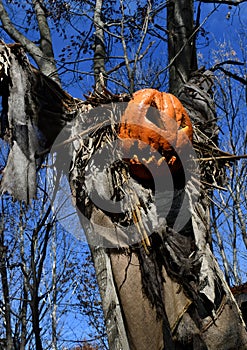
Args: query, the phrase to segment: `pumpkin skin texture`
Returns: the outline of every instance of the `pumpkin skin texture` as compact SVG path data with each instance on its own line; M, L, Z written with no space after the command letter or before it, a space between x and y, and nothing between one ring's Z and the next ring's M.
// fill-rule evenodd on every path
M189 117L182 104L174 95L153 89L143 89L134 93L132 99L129 103L121 119L119 131L119 137L122 142L122 147L124 160L129 164L130 172L136 177L143 180L150 180L152 175L159 176L164 176L164 167L160 166L165 162L169 167L172 175L181 170L182 165L178 157L191 145L193 133L192 125Z

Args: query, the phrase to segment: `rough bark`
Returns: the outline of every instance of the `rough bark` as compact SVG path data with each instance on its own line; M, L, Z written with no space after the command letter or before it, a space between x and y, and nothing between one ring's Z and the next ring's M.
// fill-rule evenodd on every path
M96 248L92 246L91 249L93 258L96 269L96 275L98 283L102 301L102 306L105 316L106 314L108 344L110 349L119 349L130 350L129 344L126 333L121 307L112 272L111 261L109 255L106 253L105 248L98 247ZM90 234L90 231L87 233Z
M94 25L95 29L94 38L94 70L95 86L96 90L101 91L102 91L102 86L106 86L106 81L105 60L106 58L104 32L104 23L102 19L102 12L103 0L97 0L95 5L94 16Z
M14 345L13 346L13 341L11 323L11 311L9 293L9 285L7 271L6 265L7 261L6 262L7 249L2 243L2 238L4 237L1 237L0 240L1 240L0 245L0 271L1 281L3 293L3 300L5 308L4 313L6 332L6 350L12 350ZM3 232L1 232L1 236L2 236Z
M191 73L197 69L197 66L195 54L195 35L193 35L194 26L193 9L193 0L187 0L177 1L173 0L168 2L167 11L168 46L169 62L169 90L176 95L183 85L189 80Z

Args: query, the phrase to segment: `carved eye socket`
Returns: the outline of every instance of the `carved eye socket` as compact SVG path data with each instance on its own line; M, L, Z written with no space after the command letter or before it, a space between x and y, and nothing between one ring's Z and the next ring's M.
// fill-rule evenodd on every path
M151 105L148 109L145 117L151 122L157 126L158 128L163 129L165 130L165 126L161 118L160 112L159 111L156 106L151 104Z

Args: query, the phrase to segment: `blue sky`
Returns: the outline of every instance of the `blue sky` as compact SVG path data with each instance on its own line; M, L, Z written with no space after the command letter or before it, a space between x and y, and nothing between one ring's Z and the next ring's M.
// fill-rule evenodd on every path
M239 45L239 30L246 33L247 27L247 3L243 3L237 8L233 6L230 10L227 5L222 5L210 16L209 20L205 23L204 27L209 34L210 45L209 49L213 48L217 48L217 44L224 41L231 42L232 45L237 49ZM202 4L202 10L201 19L205 18L208 14L208 13L214 9L214 4Z

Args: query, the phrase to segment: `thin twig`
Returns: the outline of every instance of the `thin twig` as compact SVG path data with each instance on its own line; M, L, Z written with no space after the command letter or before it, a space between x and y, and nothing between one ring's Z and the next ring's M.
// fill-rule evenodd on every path
M220 190L228 192L226 191L229 191L225 188L221 186L214 184L212 184L202 180L200 180L201 183L208 187L212 187Z
M46 148L46 149L40 152L36 153L36 157L38 158L50 152L51 149L55 150L74 141L78 139L78 137L81 137L93 131L94 131L108 123L109 123L109 121L105 121L89 128L74 136L55 145L50 148Z
M123 61L121 62L113 68L108 71L107 72L108 75L117 70L123 66L126 65L125 61ZM139 61L142 60L147 53L148 51L155 42L153 40L147 47L143 53L139 56ZM134 58L133 60L130 60L129 63L131 63L135 62Z
M192 177L192 180L198 184L198 185L202 185L202 184L208 187L212 187L223 191L228 191L227 189L221 186L214 184L212 184L200 179L201 180L196 179L193 175Z
M225 4L235 6L241 5L239 4L246 2L247 0L200 0L204 3L212 3Z
M247 154L243 154L245 155L235 155L221 156L211 157L203 158L199 158L195 160L197 161L202 161L204 162L214 160L238 160L247 158Z

